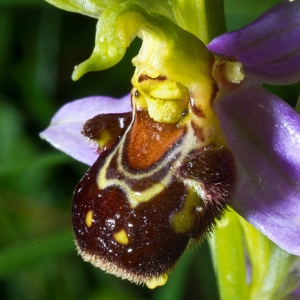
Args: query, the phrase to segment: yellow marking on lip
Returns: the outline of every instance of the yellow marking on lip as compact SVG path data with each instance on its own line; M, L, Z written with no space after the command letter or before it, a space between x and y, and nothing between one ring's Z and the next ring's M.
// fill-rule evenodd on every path
M163 275L157 277L151 278L152 279L146 281L146 284L148 288L153 289L157 287L157 286L161 286L165 284L166 283L168 279L168 275L167 274L163 274Z
M142 180L151 176L164 168L164 164L160 164L156 167L144 173L136 173L129 172L124 166L122 155L117 153L124 153L124 143L128 129L119 143L120 146L115 148L108 157L107 157L103 166L100 170L98 175L97 182L99 189L104 189L111 186L117 186L124 190L124 192L128 195L128 199L131 208L135 208L139 203L144 202L144 203L152 199L161 192L167 186L173 175L173 171L167 173L165 177L159 182L155 184L141 193L135 192L127 185L126 181L115 178L111 179L106 177L107 170L114 156L117 155L117 169L124 174L124 176L133 180ZM180 165L180 161L184 159L193 148L187 146L185 147L177 147L172 151L169 154L165 161L165 164L170 161L175 160L176 165L174 165L174 169ZM195 136L194 132L190 124L187 127L187 132L184 136L181 142L182 145L194 145L199 142ZM208 138L202 146L208 145L209 139Z
M129 241L126 231L123 229L114 234L114 238L118 243L126 245L130 242Z
M105 145L107 145L110 139L110 135L108 131L104 130L105 131L101 132L101 135L99 139L97 140L96 141L100 148L101 149L105 147Z
M181 210L176 213L172 218L172 226L175 232L182 233L184 233L188 231L192 228L192 222L193 218L192 218L195 213L200 213L203 209L202 207L204 204L201 205L201 193L204 193L203 192L200 186L198 193L196 192L194 188L190 185L189 188L188 194L184 202L184 204Z
M93 222L93 211L91 210L89 210L86 215L85 220L85 224L89 227L91 227Z

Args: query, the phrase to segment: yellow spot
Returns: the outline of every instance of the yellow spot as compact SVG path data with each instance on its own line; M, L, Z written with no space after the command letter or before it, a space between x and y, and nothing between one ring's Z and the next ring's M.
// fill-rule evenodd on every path
M86 215L85 220L86 225L89 227L93 226L92 225L93 219L93 211L91 210L89 210Z
M100 139L96 140L97 144L99 145L100 149L104 148L105 144L106 146L107 144L108 143L110 139L110 135L109 135L108 131L105 130L101 132L101 134Z
M199 212L201 211L201 207L200 202L201 202L199 194L201 194L201 191L195 192L194 188L190 188L190 189L186 198L184 202L183 208L174 215L172 219L172 226L175 232L178 232L183 233L189 231L192 227L192 223L194 211L195 210Z
M118 232L114 234L114 238L118 243L126 245L130 242L129 241L126 231L123 229Z
M158 277L151 278L150 280L146 281L146 284L148 288L153 289L157 287L158 286L162 286L167 282L168 276L167 274L164 274Z

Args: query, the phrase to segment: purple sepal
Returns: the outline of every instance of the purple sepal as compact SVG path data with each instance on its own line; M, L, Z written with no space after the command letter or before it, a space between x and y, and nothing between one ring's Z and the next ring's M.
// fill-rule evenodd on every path
M236 159L238 171L238 182L235 199L233 201L232 206L236 211L277 244L290 253L300 255L300 130L300 117L290 106L260 86L245 85L235 91L229 92L218 99L215 106L215 111L219 118L230 149L231 149Z
M300 81L300 0L288 1L290 0L284 0L261 15L257 20L243 28L233 32L227 33L214 39L208 46L209 50L218 54L225 55L234 56L243 64L246 75L253 77L256 82L280 85L291 84Z
M131 111L131 106L130 95L127 95L121 99L115 99L107 97L89 97L74 101L66 104L54 115L48 128L43 131L40 135L42 138L46 140L58 149L66 153L72 157L88 165L92 165L99 156L97 152L98 147L96 143L83 136L81 133L84 123L91 118L98 114L127 112Z

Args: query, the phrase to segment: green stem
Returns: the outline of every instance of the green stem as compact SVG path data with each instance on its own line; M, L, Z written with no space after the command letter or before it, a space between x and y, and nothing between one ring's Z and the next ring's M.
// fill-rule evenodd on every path
M234 211L228 211L222 220L218 225L209 241L215 267L217 274L220 296L222 300L240 299L245 300L249 297L248 292L247 281L246 266L242 236L242 230L237 216Z

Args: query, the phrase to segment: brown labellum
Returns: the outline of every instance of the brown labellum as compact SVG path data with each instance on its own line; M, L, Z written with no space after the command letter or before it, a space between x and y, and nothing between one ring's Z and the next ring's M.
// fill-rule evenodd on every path
M226 147L219 146L199 147L199 138L195 135L193 126L173 124L161 124L151 119L146 111L136 111L133 121L128 114L118 115L100 115L88 121L84 127L83 133L90 138L106 142L105 150L79 183L74 193L72 213L74 233L78 250L85 260L100 268L123 278L139 283L148 283L157 278L161 278L170 272L188 245L194 241L202 239L213 227L215 220L220 218L233 193L236 179L235 164L232 154ZM120 124L120 117L124 119Z
M78 185L75 192L73 202L73 226L78 248L84 259L101 268L120 277L136 282L143 282L166 273L172 269L189 242L189 235L175 232L170 221L171 216L180 209L184 201L187 191L183 183L179 184L173 178L168 187L155 197L147 202L138 204L135 208L131 207L125 192L117 186L113 186L100 190L95 181L103 159L98 159ZM92 222L90 227L86 225L86 216L90 210L92 214ZM123 232L123 237L117 237L119 232Z

